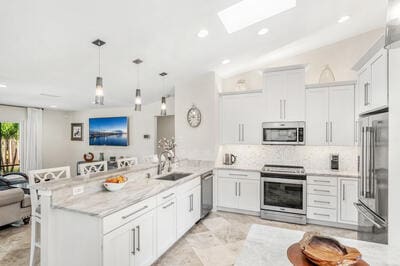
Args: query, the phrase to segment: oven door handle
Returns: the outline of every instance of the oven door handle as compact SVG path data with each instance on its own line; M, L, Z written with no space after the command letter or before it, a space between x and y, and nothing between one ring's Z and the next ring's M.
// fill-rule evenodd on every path
M291 184L301 184L305 185L306 181L306 180L291 179L277 178L267 178L263 177L262 179L261 177L262 182L280 183Z

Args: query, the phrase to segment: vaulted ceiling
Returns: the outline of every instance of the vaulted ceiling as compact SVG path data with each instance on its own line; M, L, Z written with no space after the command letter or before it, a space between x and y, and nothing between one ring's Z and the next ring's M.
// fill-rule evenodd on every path
M249 69L257 62L283 47L307 37L308 42L301 42L305 49L310 48L341 40L385 25L386 1L378 0L297 0L297 7L254 24L242 30L229 34L218 17L218 12L240 1L237 0L121 0L117 1L101 0L56 0L20 1L4 0L0 9L0 84L5 84L6 88L0 87L0 103L48 107L55 105L62 110L78 110L93 107L98 50L90 43L98 37L108 43L102 48L102 73L105 91L105 107L133 105L136 86L136 69L132 59L140 58L145 62L141 64L141 84L144 104L156 101L164 94L173 93L173 86L177 81L190 78L208 71L215 71L225 78ZM164 90L158 73L164 71L169 73ZM208 29L209 35L200 39L196 34L202 29ZM339 24L337 19L348 14L351 20ZM269 33L260 36L256 33L263 28L269 28ZM230 59L230 64L220 64L224 59Z

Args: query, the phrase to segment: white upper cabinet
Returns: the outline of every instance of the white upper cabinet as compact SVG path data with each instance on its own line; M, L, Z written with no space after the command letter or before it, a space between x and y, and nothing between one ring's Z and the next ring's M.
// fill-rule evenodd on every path
M274 71L265 73L265 78L264 101L265 105L263 118L263 122L292 121L305 121L305 72L304 68L295 69Z
M222 125L221 129L222 133L222 144L261 144L261 127L262 121L261 117L263 110L263 105L261 93L251 93L247 94L227 95L221 96L221 115Z
M378 53L373 56L358 72L358 90L357 95L359 96L358 103L358 108L355 109L361 113L365 113L387 107L388 103L387 77L388 61L388 57L386 49L381 49Z
M354 99L354 85L349 85L333 86L334 84L330 87L319 87L308 88L306 92L306 131L307 145L315 145L313 146L326 145L351 146L355 144Z

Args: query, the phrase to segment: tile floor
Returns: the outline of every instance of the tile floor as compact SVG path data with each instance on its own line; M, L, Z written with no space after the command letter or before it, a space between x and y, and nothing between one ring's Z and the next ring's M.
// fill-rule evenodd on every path
M356 231L338 229L327 227L311 225L303 226L263 220L257 217L230 213L226 212L213 212L205 219L201 221L195 226L180 240L165 253L154 265L158 266L163 265L173 266L190 265L196 266L199 265L210 265L214 266L221 265L233 265L241 249L249 229L252 224L263 224L277 227L307 231L318 231L328 235L352 238L356 238ZM28 265L29 258L30 238L30 226L15 227L9 226L0 228L0 266L24 266Z

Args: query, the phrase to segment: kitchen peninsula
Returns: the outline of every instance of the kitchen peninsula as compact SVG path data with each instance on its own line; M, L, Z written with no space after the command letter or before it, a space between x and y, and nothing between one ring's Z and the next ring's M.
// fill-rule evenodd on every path
M209 172L213 169L213 163L204 161L182 161L172 171L191 174L176 181L160 180L156 172L156 165L152 164L135 166L121 170L110 171L105 174L99 174L88 177L77 177L66 180L52 181L36 185L40 195L42 221L41 226L41 265L105 265L149 265L158 258L200 219L201 205L200 179L202 174ZM102 185L106 177L124 175L129 181L122 190L115 192L105 191Z

